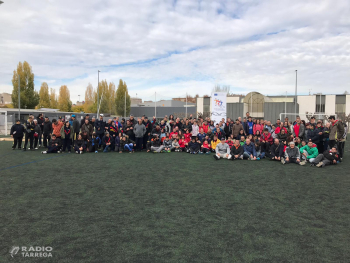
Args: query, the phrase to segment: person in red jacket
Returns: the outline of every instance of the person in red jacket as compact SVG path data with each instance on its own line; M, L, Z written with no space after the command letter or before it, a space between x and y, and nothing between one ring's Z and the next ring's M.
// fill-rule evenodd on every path
M201 144L201 149L200 154L206 153L204 154L210 154L210 144L209 144L207 139L204 139L202 146Z
M226 139L226 144L228 144L230 148L231 150L231 148L234 144L234 142L233 142L231 137L228 137L227 141Z
M273 137L272 139L271 133L269 133L267 128L265 128L263 133L260 138L261 145L262 151L266 153L269 152L269 149L273 142Z
M186 137L182 136L181 137L178 142L179 142L180 147L183 152L186 152L186 144L187 144L185 140L185 138Z
M263 123L261 124L260 125L260 120L257 120L256 124L254 124L253 129L254 136L257 132L258 131L261 133L259 134L263 133L263 129L264 125Z
M208 124L207 120L205 120L202 126L204 133L207 133L209 128L209 124Z
M189 130L188 129L184 135L185 142L188 143L192 140L191 139L192 136Z

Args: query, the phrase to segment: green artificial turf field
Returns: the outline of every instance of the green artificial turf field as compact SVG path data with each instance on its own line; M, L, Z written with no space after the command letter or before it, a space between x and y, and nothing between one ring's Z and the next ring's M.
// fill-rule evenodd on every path
M350 163L346 161L349 154L347 146L343 164L321 169L307 166L287 165L266 160L256 161L242 161L214 160L213 156L178 153L152 154L148 153L122 154L117 153L61 154L42 155L39 151L31 152L11 151L11 142L0 142L0 220L1 224L0 247L0 262L243 262L349 262L350 246ZM9 251L12 246L51 246L53 258L24 259L19 253L12 258Z

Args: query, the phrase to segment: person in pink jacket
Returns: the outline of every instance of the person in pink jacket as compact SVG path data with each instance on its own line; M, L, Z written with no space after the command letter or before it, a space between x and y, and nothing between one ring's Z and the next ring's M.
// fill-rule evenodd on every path
M253 132L255 136L257 130L261 131L260 132L261 135L263 133L263 129L264 125L263 123L261 124L260 125L260 120L257 120L256 124L254 124L253 128Z

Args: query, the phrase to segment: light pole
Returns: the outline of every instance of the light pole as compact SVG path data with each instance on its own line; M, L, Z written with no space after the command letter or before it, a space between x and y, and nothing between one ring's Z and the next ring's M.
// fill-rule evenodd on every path
M297 111L297 70L295 70L296 75L295 90L295 115Z
M80 102L80 95L78 95L79 99L78 102Z
M18 73L18 115L19 115L18 119L20 120L20 76Z
M97 99L97 119L99 115L99 75L100 71L98 69L98 84Z

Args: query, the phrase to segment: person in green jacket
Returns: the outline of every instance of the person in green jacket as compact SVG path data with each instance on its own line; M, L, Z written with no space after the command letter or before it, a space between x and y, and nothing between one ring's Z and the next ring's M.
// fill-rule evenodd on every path
M313 142L310 140L307 145L304 146L300 148L300 152L303 160L300 164L301 165L305 165L308 160L311 163L313 163L315 159L318 155L318 151L317 147L313 147Z

